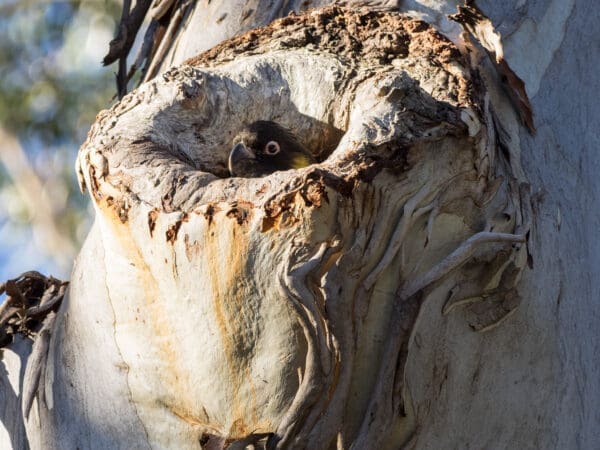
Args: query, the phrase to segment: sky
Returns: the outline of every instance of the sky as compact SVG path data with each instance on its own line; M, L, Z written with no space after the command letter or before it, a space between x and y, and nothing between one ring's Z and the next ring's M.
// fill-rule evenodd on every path
M23 0L0 0L0 282L13 278L28 270L34 270L63 279L69 278L73 261L93 220L93 214L86 196L80 193L76 181L74 166L76 154L99 110L110 106L115 92L114 68L102 66L101 61L115 30L118 7L113 0L79 0L57 1Z

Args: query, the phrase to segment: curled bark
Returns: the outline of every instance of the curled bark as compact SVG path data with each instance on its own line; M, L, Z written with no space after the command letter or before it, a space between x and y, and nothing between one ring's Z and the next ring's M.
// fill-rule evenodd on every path
M17 334L30 338L38 333L43 326L43 323L51 313L57 310L64 296L68 283L52 277L47 277L35 271L30 271L22 274L18 277L0 284L0 295L6 294L6 298L0 306L0 348L9 346Z
M499 151L487 92L478 74L455 46L425 23L393 13L332 7L288 18L230 40L141 86L110 110L100 114L79 154L77 166L82 188L87 188L97 211L96 223L74 272L71 297L49 350L56 357L67 351L56 344L75 328L82 338L103 343L123 370L115 383L135 412L135 420L110 423L118 432L95 436L95 447L130 430L153 447L242 446L250 443L271 448L397 448L410 436L417 421L404 374L421 308L432 296L447 295L445 313L469 304L469 323L477 330L487 330L506 318L519 302L515 289L527 257L525 244L529 228L525 184L508 152ZM320 164L254 179L227 178L227 158L232 138L244 124L263 119L275 120L296 131ZM111 333L92 330L92 305L103 309ZM84 377L93 364L73 360L69 376ZM91 299L76 292L90 292L89 285L100 287ZM48 439L57 441L67 418ZM114 406L99 403L101 416ZM90 394L75 392L72 404ZM54 368L53 383L60 379L60 369Z

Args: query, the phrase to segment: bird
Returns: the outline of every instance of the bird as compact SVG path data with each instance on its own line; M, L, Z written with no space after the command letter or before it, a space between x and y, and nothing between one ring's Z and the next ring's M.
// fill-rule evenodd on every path
M229 154L228 167L231 177L237 177L254 178L266 176L276 171L280 171L303 168L316 162L312 154L290 130L273 121L260 120L252 123L241 130L233 140L233 147Z

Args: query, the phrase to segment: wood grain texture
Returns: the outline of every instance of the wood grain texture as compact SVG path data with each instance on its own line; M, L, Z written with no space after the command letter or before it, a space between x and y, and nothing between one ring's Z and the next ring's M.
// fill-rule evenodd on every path
M97 221L75 269L73 294L55 335L52 377L45 382L54 406L40 409L41 428L30 424L27 432L33 448L136 448L169 446L192 448L218 442L234 447L259 437L283 448L326 448L333 442L346 449L364 442L385 448L439 448L441 442L452 448L593 448L598 443L597 309L599 194L595 96L598 83L593 63L600 40L591 2L515 2L477 2L503 37L505 59L524 82L536 117L537 136L532 137L522 127L486 61L457 55L452 44L428 29L408 31L401 42L421 42L409 56L378 59L352 51L352 45L333 47L343 36L336 25L314 35L301 33L310 18L287 18L251 35L243 35L238 8L219 22L224 32L205 45L194 31L178 34L177 55L161 68L162 75L101 116L79 158L81 180L93 195ZM229 137L240 123L266 117L281 121L306 137L320 165L254 180L223 178ZM401 3L434 24L463 52L459 34L445 15L455 12L455 2L406 1ZM518 249L499 238L453 271L453 262L471 254L473 241L487 240L490 227L499 234L510 234ZM394 40L351 32L377 49L394 47ZM411 285L436 280L412 298L399 300ZM201 53L238 33L216 51ZM396 26L391 34L405 32L408 22ZM528 252L532 269L521 272ZM165 67L191 59L192 66Z
M269 436L267 445L279 448L326 448L340 439L346 448L396 447L413 432L416 418L403 379L414 329L422 306L435 296L459 287L482 300L492 290L500 302L471 312L486 330L512 312L518 303L501 303L512 292L525 264L528 217L521 209L523 179L499 149L483 82L454 45L424 22L381 11L330 7L298 16L289 16L225 42L148 82L99 116L79 154L78 171L96 206L98 228L108 260L95 261L107 275L108 298L115 315L115 343L126 365L130 395L151 446L192 447L205 436L220 436L225 442L248 441L250 434ZM281 172L257 179L224 178L231 140L243 125L257 120L276 120L299 134L320 163L301 170ZM508 269L517 271L506 285L497 286Z

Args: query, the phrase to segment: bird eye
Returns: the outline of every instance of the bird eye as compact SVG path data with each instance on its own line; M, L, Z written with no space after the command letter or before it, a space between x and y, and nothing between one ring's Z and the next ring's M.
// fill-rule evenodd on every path
M274 141L269 141L265 146L264 151L266 154L271 155L275 155L280 152L280 146L278 142Z

